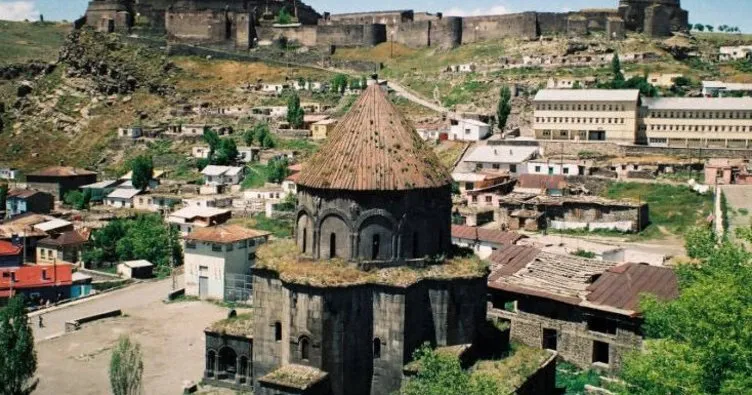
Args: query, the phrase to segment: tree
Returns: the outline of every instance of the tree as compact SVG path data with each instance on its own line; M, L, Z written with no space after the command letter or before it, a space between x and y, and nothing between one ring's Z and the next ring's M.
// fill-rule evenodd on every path
M0 209L5 210L8 191L9 190L8 185L7 183L0 183Z
M712 32L714 31L714 27L711 25L706 25L705 27L707 31Z
M298 129L303 127L304 123L304 115L305 113L300 104L300 99L297 94L292 94L288 100L288 107L287 120L291 127Z
M613 81L624 81L625 79L624 74L623 76L619 55L615 53L613 59L612 58L611 70L612 68Z
M400 395L453 395L457 394L470 395L494 395L503 393L495 380L483 374L470 374L462 369L459 359L455 356L439 353L431 349L427 344L414 352L413 358L419 365L418 372L416 376L403 382L402 386L399 392Z
M219 147L211 159L213 164L218 165L226 166L235 163L239 154L236 143L233 139L229 138L225 138L220 141Z
M509 87L506 85L501 88L500 95L500 99L498 103L497 109L498 125L501 132L503 133L508 121L508 118L511 112L511 92Z
M277 17L276 22L280 24L291 24L293 19L292 16L285 5L279 12Z
M348 79L347 75L343 74L338 74L333 77L331 84L331 91L341 94L344 94L346 87L347 89Z
M662 302L652 297L644 297L640 304L644 319L643 329L647 338L644 352L638 351L628 355L623 364L622 377L628 385L620 391L625 394L735 394L750 393L752 387L752 333L749 323L752 312L752 287L748 287L752 279L752 255L741 246L725 242L718 246L705 229L687 238L687 245L702 244L702 248L691 253L700 259L701 263L680 265L678 269L680 295L672 301ZM747 242L744 232L740 232L740 236Z
M32 330L29 325L23 296L15 296L9 300L8 305L0 311L0 361L0 394L15 395L22 395L31 394L39 383L34 377L37 366L37 361Z
M131 180L134 188L142 190L148 187L153 177L154 169L152 158L149 156L144 155L136 157L132 160L131 164L132 176Z
M253 129L249 129L244 132L243 136L243 140L247 147L248 146L253 146L253 145L255 138L255 134Z
M110 383L112 389L113 395L137 395L141 393L143 369L143 365L141 349L139 344L131 341L127 336L121 336L112 353L109 370Z
M210 158L214 153L220 147L221 140L218 134L213 130L206 128L202 137L202 138L209 146L210 151L209 154Z
M76 191L71 191L65 194L64 198L64 202L75 209L79 210L83 210L89 208L89 204L91 199L91 190L87 188L84 192Z
M698 23L694 25L694 29L701 32L704 32L705 28L705 25L700 23Z
M280 184L289 174L289 168L288 170L289 162L285 159L278 159L268 162L267 169L268 179L270 182Z
M253 133L254 138L262 148L272 148L276 145L270 131L268 124L265 123L255 124L252 134Z

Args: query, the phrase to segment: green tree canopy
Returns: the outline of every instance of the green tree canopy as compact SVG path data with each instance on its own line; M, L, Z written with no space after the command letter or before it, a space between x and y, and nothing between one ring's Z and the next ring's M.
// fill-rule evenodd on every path
M652 297L645 297L641 304L645 321L643 328L647 337L644 352L631 353L624 361L622 378L629 384L621 391L625 394L663 395L668 394L752 394L752 289L749 285L752 280L752 256L741 246L726 242L718 246L706 230L694 230L687 238L689 253L700 260L700 264L688 264L679 266L680 296L673 301L661 302Z
M154 165L151 156L142 155L132 159L131 164L132 176L131 180L134 188L143 190L149 186L149 182L152 180L154 172Z
M425 345L416 351L413 359L418 362L420 367L416 376L404 381L399 393L401 395L454 395L458 394L469 395L496 395L502 393L497 383L492 379L483 375L471 375L462 369L459 359L455 356L442 354L432 350L429 346Z
M267 123L260 123L255 125L253 129L249 130L244 134L244 139L247 145L253 145L254 141L258 143L259 146L263 148L273 148L275 145L275 143Z
M698 31L703 32L705 29L705 25L700 23L698 23L694 25L694 29Z
M143 369L143 365L141 349L139 344L131 341L127 336L122 336L113 350L110 362L109 375L113 395L138 395L141 393Z
M289 168L288 170L289 162L285 159L277 159L269 162L267 166L268 180L270 182L280 184L289 174Z
M24 395L31 394L39 383L34 377L37 366L37 357L34 348L33 333L29 325L23 296L15 296L9 300L8 305L0 311L0 360L0 394L9 395Z
M292 23L293 19L293 17L288 10L286 6L281 8L279 12L276 19L276 22L280 24L288 24Z
M84 192L76 191L71 191L65 194L64 198L64 202L75 209L80 210L88 209L90 204L91 196L91 190L87 188L88 189L84 189Z
M503 132L507 124L509 116L511 112L511 92L510 88L505 84L501 89L500 94L500 98L497 107L497 113L498 123L499 129Z
M612 62L611 66L613 79L615 81L624 81L625 79L622 69L620 60L619 55L615 53Z
M304 117L305 113L303 109L300 104L300 99L298 95L294 93L289 97L288 102L287 122L290 123L291 127L297 129L303 127L304 123Z
M343 95L348 85L348 79L347 75L343 74L338 74L333 77L331 82L331 86L330 90Z

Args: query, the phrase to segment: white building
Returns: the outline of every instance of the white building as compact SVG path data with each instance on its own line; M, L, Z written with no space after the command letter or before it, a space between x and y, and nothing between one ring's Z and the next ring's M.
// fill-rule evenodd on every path
M588 170L591 166L586 162L577 160L549 158L541 158L527 161L527 173L531 174L546 175L588 175Z
M231 211L226 209L203 207L186 207L170 214L167 220L167 222L178 227L182 236L186 236L195 229L218 225L222 224L231 218Z
M118 137L123 138L129 138L134 139L138 138L142 136L143 132L142 128L137 126L130 127L124 127L118 128Z
M229 300L235 301L240 300L246 301L250 299L250 289L226 289L226 284L238 283L243 284L249 282L244 280L244 276L250 277L252 268L255 262L255 255L257 247L268 240L269 233L246 228L236 225L220 225L195 230L185 237L185 295L198 297L202 299ZM238 295L233 292L238 290L242 295Z
M480 121L469 119L461 119L455 120L451 120L451 125L449 135L449 140L470 141L480 141L490 136L491 134L491 129L489 125Z
M254 212L268 212L269 207L282 201L287 195L285 191L281 186L273 184L268 184L264 187L251 189L244 191L242 198L235 200L234 205L237 208L242 208Z
M206 146L195 146L193 147L192 148L192 157L200 159L207 159L209 156L210 151L210 147Z
M235 185L239 184L243 181L245 174L245 167L222 166L210 165L204 168L201 172L204 176L205 185Z
M202 196L187 198L182 199L182 204L186 207L219 208L232 208L232 197L224 195L219 195L217 196Z
M238 160L245 163L253 162L255 158L257 158L261 150L259 147L238 147Z
M0 179L11 180L15 180L18 178L19 174L19 170L14 168L0 168Z
M459 225L452 225L451 232L452 240L452 244L462 247L470 248L474 251L475 255L482 259L486 259L491 256L493 252L508 246L516 244L523 236L513 232L508 232L499 230Z
M752 56L752 46L748 45L744 46L726 46L720 47L719 52L719 61L730 61L744 59Z
M104 201L104 205L109 207L118 208L134 208L133 198L141 193L142 191L137 189L129 188L118 188L105 197Z
M488 145L483 146L478 146L461 160L473 167L478 171L508 171L511 175L524 174L528 171L525 162L538 156L539 151L538 147L530 146L489 145Z
M732 96L733 94L752 95L752 84L746 83L729 83L718 81L702 81L703 89L703 96L708 97L717 97Z

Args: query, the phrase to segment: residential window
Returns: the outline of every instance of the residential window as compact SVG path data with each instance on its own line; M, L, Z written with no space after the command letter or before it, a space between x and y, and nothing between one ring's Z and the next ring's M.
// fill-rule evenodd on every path
M570 173L569 168L565 167L563 170L563 174L568 174Z
M249 247L253 247L256 246L256 241L255 239L252 239L248 240L248 245Z
M465 189L468 190L473 190L474 188L474 183L470 182L467 182L465 185Z
M510 164L509 167L509 171L512 173L516 173L517 171L517 165L515 164Z
M248 246L248 242L247 240L243 240L238 243L238 248L241 249L246 249Z
M500 164L496 163L497 164L493 164L492 167L492 168L496 170L500 169Z
M48 275L47 270L42 270L42 280L49 280L49 279Z
M604 342L598 341L593 341L592 363L597 363L609 365L610 361L610 357L609 356L610 352L610 348L609 344Z
M220 244L213 243L212 246L212 251L215 252L222 252L222 245Z
M540 173L541 171L541 166L535 166L535 171L536 173Z
M492 203L493 197L489 195L490 196L485 196L485 202L488 203Z
M234 247L232 243L226 245L226 251L229 252L234 250Z
M545 349L557 351L558 335L556 329L551 329L543 328L542 348Z
M196 249L196 243L193 241L186 241L185 245L186 247L186 249Z

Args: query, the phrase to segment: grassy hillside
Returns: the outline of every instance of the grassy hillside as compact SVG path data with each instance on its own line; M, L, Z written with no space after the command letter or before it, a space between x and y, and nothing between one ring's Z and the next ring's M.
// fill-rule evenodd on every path
M58 53L67 33L71 30L71 25L66 23L15 22L0 20L0 64L19 63L25 62L30 60L53 61L57 59Z

